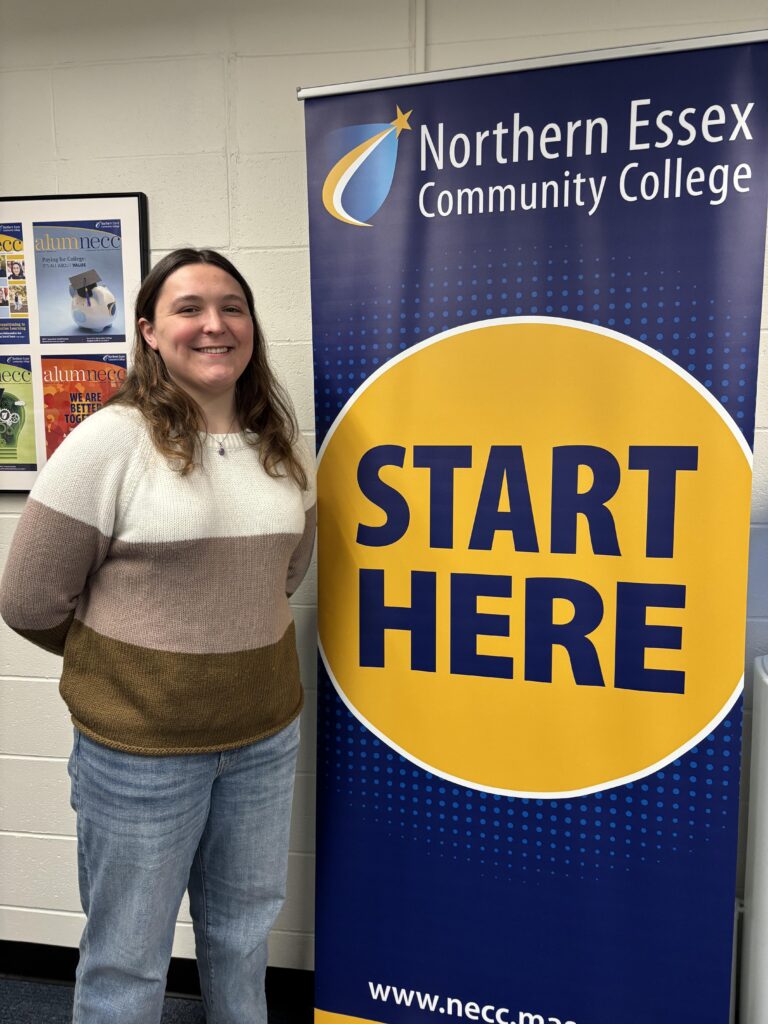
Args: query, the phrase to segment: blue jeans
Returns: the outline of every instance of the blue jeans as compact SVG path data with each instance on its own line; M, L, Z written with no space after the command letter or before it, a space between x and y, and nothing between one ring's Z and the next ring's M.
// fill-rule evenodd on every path
M298 719L276 735L249 746L221 753L154 757L119 752L96 743L77 731L69 764L73 808L77 813L79 885L86 923L81 942L72 1024L155 1024L160 1021L176 918L185 889L189 892L201 986L208 1024L268 1024L264 991L268 934L284 900L293 784L299 733Z

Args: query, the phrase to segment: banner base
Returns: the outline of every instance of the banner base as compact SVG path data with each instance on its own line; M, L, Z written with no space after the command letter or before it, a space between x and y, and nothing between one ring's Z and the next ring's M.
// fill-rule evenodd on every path
M367 1018L354 1017L343 1014L334 1013L315 1008L314 1015L314 1024L382 1024L382 1022L373 1021Z

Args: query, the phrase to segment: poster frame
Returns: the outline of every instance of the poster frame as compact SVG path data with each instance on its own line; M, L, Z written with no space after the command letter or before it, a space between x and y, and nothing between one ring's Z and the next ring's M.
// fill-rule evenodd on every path
M40 470L47 460L42 364L43 356L65 357L84 354L122 357L129 363L132 344L130 311L139 286L149 269L150 258L148 200L144 192L104 192L63 194L0 196L0 224L20 225L26 278L27 301L26 336L4 341L0 336L0 357L25 357L30 364L36 457L36 468L32 469L0 464L0 492L29 492ZM123 336L112 339L105 335L94 339L83 335L82 344L72 340L41 341L39 295L33 226L47 220L63 224L118 220L120 224L122 281L118 301L122 306L124 325Z

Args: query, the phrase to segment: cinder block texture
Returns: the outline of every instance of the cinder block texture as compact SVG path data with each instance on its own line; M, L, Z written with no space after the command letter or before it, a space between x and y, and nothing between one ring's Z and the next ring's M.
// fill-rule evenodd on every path
M0 67L21 68L54 65L73 65L99 61L109 67L115 62L129 62L145 58L222 52L228 48L231 39L230 22L222 8L233 6L226 0L218 3L214 12L208 0L185 0L181 3L159 3L154 0L134 0L129 4L111 3L95 7L92 0L35 0L34 8L25 11L12 0L3 0L2 11L4 30L0 35ZM104 106L104 96L98 98Z
M255 294L261 323L268 338L273 341L283 341L306 340L311 338L311 316L309 296L309 257L307 249L244 251L236 256L237 264L248 280Z
M308 245L308 222L306 206L301 201L306 195L306 164L303 152L272 153L240 157L232 163L233 211L233 244L238 247L281 248Z
M410 63L410 51L405 48L381 51L369 48L375 43L370 38L362 50L346 53L305 54L274 57L238 58L235 65L234 104L237 148L242 153L304 151L304 127L302 106L295 101L297 88L372 79L408 73Z
M314 404L312 350L311 342L307 341L274 342L269 345L270 360L274 371L286 388L290 391L294 404L300 429L306 431L314 431ZM311 444L314 451L314 436Z
M125 156L95 159L84 156L59 162L59 188L62 193L128 191L143 191L150 199L150 225L152 244L159 249L171 250L184 244L225 250L230 246L228 167L226 154L214 153L161 156Z
M223 152L225 148L225 79L226 61L220 56L198 56L170 60L78 65L53 70L56 143L59 156L63 158L138 156ZM101 101L104 108L103 131L93 133L93 116Z
M427 0L427 68L432 69L582 51L752 30L765 25L765 11L759 0L743 0L729 9L726 18L723 7L714 0L695 5L687 0L674 4L656 0L641 6L609 0L591 0L586 6L573 5L564 0L555 0L544 5L506 3L502 0L481 0L470 5L457 0Z
M28 167L22 162L20 157L10 158L6 155L0 163L0 194L4 196L47 195L58 193L57 163L53 160L42 160Z
M296 54L311 56L316 54L367 49L383 51L410 46L410 0L390 0L384 10L377 0L329 0L316 4L308 2L286 3L281 0L259 0L258 4L234 1L229 7L234 49L243 54Z
M754 448L753 479L751 519L753 523L768 524L768 430L761 428L755 431Z
M39 161L46 161L52 154L54 131L51 73L49 69L21 70L0 73L0 95L3 99L3 127L5 142L3 146L3 163L18 161L27 169Z

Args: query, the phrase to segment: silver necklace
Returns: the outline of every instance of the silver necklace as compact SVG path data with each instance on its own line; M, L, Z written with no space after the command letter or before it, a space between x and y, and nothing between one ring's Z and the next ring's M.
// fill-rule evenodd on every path
M224 445L224 437L230 433L238 417L237 411L235 414L226 431L220 437L212 433L210 435L217 446L217 454L220 456L225 456L226 452Z

